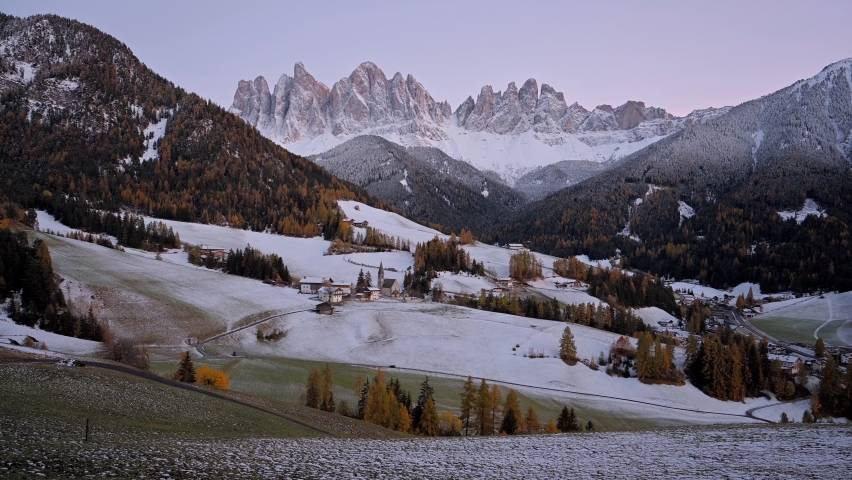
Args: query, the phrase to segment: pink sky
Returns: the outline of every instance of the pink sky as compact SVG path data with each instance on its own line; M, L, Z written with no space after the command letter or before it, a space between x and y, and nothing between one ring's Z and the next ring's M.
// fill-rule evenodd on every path
M486 83L502 91L511 80L520 85L530 76L565 93L566 101L590 108L603 103L617 105L635 99L682 116L695 109L737 104L772 92L819 72L826 65L852 56L852 1L651 1L525 2L409 1L252 1L232 2L150 0L132 3L96 0L82 2L6 0L0 11L20 16L49 12L87 22L126 43L143 62L170 80L228 108L239 80L264 75L272 86L282 72L291 74L295 62L302 61L313 75L328 85L349 74L360 63L370 59L390 77L397 71L415 76L437 100L448 100L454 109L469 95L475 97Z

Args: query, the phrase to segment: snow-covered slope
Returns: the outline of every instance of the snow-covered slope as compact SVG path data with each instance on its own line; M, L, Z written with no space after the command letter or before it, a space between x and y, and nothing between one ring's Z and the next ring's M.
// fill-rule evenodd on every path
M303 312L274 320L268 327L287 331L286 337L275 343L257 343L254 331L239 332L215 347L220 351L244 350L258 356L276 356L361 365L394 365L396 369L421 371L430 375L441 374L486 378L534 394L550 394L565 398L583 398L587 394L613 397L608 399L593 399L597 407L617 414L648 418L661 416L692 422L750 422L746 417L728 417L654 407L630 402L636 400L662 406L725 414L743 415L749 408L770 404L766 399L750 399L745 402L725 402L709 398L692 385L676 386L642 384L637 378L627 379L592 370L581 363L570 367L558 358L559 340L565 328L565 323L527 318L435 303L407 303L390 299L376 302L345 304L328 317ZM601 351L607 352L619 335L571 323L580 359L597 358ZM541 354L547 358L529 358L529 352Z
M575 402L595 402L595 408L623 416L695 423L746 422L745 410L770 403L762 398L741 403L713 400L692 386L645 385L637 380L613 377L580 364L570 367L558 359L558 343L566 324L494 313L439 303L385 299L375 302L349 302L337 308L331 317L304 311L269 321L265 326L287 331L287 336L276 342L257 342L254 328L234 333L207 347L210 353L246 352L252 355L368 365L392 365L422 373L481 377L532 393ZM47 236L57 273L94 291L115 332L151 343L152 347L175 348L188 336L209 336L271 313L308 309L317 302L313 296L175 262L154 260L153 255L129 251L125 253L78 241ZM237 249L249 244L267 253L277 252L296 275L332 277L339 281L353 281L362 268L376 278L375 266L382 261L388 278L399 278L413 261L410 252L363 253L350 255L322 255L329 242L318 239L305 239L205 225L166 221L187 242ZM347 215L368 222L383 232L414 241L426 241L440 234L396 215L353 202L340 202ZM606 351L619 336L605 331L571 324L580 358L587 359ZM512 250L477 243L464 247L496 275L506 275ZM554 278L533 282L530 290L567 302L598 302L579 289L556 291ZM486 279L443 274L439 280L446 283L447 290L474 292L489 285ZM545 266L552 264L553 257L539 256ZM42 223L61 229L42 214ZM548 358L530 358L529 352ZM552 276L552 270L545 267L545 275Z
M415 78L397 73L390 79L371 61L358 66L349 77L341 79L329 88L309 74L302 63L295 64L293 77L283 74L271 93L266 79L261 76L252 81L240 81L230 111L240 116L266 136L301 156L319 154L359 135L376 135L404 146L435 146L456 159L463 160L482 170L494 171L510 184L535 168L563 161L580 160L600 162L623 157L675 132L694 121L701 121L724 113L728 109L709 109L697 111L684 118L676 118L661 108L646 107L643 102L630 101L616 108L603 104L590 111L575 103L569 106L562 93L545 84L539 89L536 79L528 79L519 90L512 81L504 92L494 92L490 85L484 86L475 101L471 96L452 113L448 102L436 102Z

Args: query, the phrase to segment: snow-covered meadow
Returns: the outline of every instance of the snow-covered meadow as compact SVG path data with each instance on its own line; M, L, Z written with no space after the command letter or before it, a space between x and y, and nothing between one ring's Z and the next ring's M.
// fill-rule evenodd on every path
M0 465L0 473L34 476L94 472L104 472L108 475L162 478L692 478L755 478L788 479L811 478L848 478L852 461L846 453L852 446L852 429L838 426L687 427L640 432L620 432L509 437L382 440L318 439L265 439L193 440L173 442L111 442L63 444L50 439L40 442L42 452L28 452L29 443L0 441L11 463Z
M188 337L206 337L232 328L241 320L270 312L276 313L311 308L317 303L291 289L271 286L258 281L224 274L193 266L175 264L168 261L158 261L151 255L117 251L80 241L45 235L50 251L54 268L65 280L60 286L72 301L87 301L97 305L100 317L107 321L114 334L131 337L146 343L176 345ZM73 289L69 290L69 285L83 285L85 294L81 296Z
M257 342L255 328L226 336L207 347L208 352L230 353L236 350L258 356L388 367L439 375L483 378L522 390L526 395L552 398L560 402L590 402L597 410L641 419L697 423L752 422L745 411L770 403L764 399L752 399L745 403L714 401L692 386L645 385L636 379L613 377L582 365L568 366L558 359L557 349L565 324L427 302L409 302L387 299L372 303L348 302L327 317L304 311L269 321L264 327L288 332L277 342ZM104 316L117 331L154 345L177 347L187 336L206 338L271 314L309 309L319 301L315 297L186 264L184 252L167 252L159 262L151 254L137 251L119 252L83 242L48 236L56 270L69 280L90 286L103 302ZM320 276L353 283L362 268L376 280L380 261L387 269L386 277L400 279L414 260L409 252L362 253L347 255L324 255L329 243L319 238L302 239L208 225L166 221L187 242L238 250L249 244L266 253L279 253L295 276ZM342 202L347 216L366 221L383 232L416 242L429 240L439 233L395 215L353 202ZM600 303L580 288L556 288L557 278L548 267L556 259L542 254L546 279L533 282L527 290L566 303ZM607 353L617 334L571 324L580 358L591 359ZM496 275L505 276L513 250L478 243L464 247ZM484 278L444 274L439 278L448 292L476 294L491 284ZM647 311L647 322L664 318L658 312Z
M348 303L329 316L301 313L270 321L265 327L287 331L287 336L276 342L256 342L254 330L246 330L219 340L207 350L227 353L236 349L260 357L280 357L348 364L393 367L397 370L464 377L483 378L521 390L528 395L595 402L596 409L616 414L648 419L668 418L693 423L750 422L745 410L770 403L764 399L752 399L744 403L719 401L709 398L693 386L646 385L633 378L610 377L603 370L595 371L580 363L570 367L558 358L558 344L566 324L426 302L409 303L393 300L366 303ZM611 345L620 336L604 331L572 324L571 328L580 358L589 359L609 350ZM547 358L530 358L541 354Z

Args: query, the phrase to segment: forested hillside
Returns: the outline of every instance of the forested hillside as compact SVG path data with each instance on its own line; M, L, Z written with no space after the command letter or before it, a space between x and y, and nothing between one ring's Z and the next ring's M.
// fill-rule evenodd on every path
M683 130L634 154L609 171L523 208L515 217L491 231L493 241L529 241L534 249L558 255L587 253L594 258L610 257L620 251L627 266L677 278L696 278L715 287L732 286L745 281L759 282L765 291L831 289L852 290L852 247L849 243L852 232L852 163L852 60L828 66L821 74L770 95L735 107L726 114ZM819 211L804 212L805 204L817 205Z
M280 148L226 110L178 87L148 69L120 41L89 26L55 16L36 16L23 19L0 14L0 177L3 183L0 199L50 209L66 195L82 199L99 208L114 210L123 205L159 217L263 230L292 235L334 235L338 221L335 203L338 199L370 200L362 190L338 179L312 163Z
M310 158L337 176L362 187L373 196L387 201L400 212L423 223L441 225L456 231L475 228L482 229L492 224L524 203L524 196L497 180L490 178L467 163L451 158L435 147L415 147L405 148L377 136L366 135L354 138L322 154Z

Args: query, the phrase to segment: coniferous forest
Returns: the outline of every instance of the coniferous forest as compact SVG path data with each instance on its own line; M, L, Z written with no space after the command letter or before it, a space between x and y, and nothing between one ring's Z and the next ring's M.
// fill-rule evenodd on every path
M156 217L270 231L287 235L335 237L340 218L334 203L339 199L371 200L363 191L328 174L324 169L275 145L239 119L222 108L185 91L151 71L135 57L125 45L95 29L71 20L49 16L54 38L31 38L28 55L41 64L32 83L10 86L0 96L0 177L4 183L0 200L11 201L27 207L53 208L55 196L65 196L111 212L125 206ZM20 28L20 23L38 23L40 16L21 20L0 13L0 30ZM164 135L158 139L144 129L165 121ZM73 96L51 86L65 81L77 86Z

